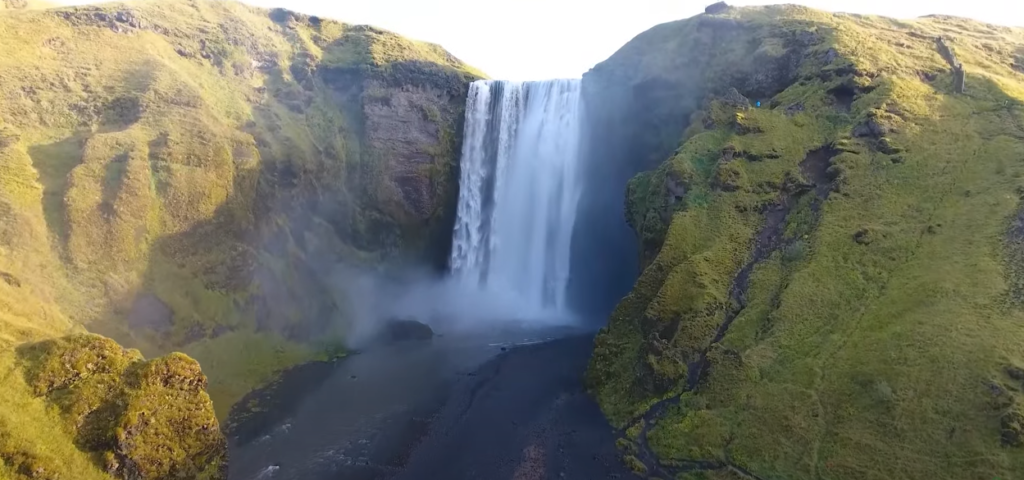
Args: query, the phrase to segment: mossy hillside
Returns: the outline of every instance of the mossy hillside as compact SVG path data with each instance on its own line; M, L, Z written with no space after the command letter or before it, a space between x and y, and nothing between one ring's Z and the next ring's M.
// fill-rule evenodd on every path
M1022 32L948 17L902 22L874 17L831 15L792 6L731 10L719 17L703 16L657 28L675 43L624 49L607 63L651 65L645 74L672 76L661 61L694 48L701 22L737 22L738 28L763 33L800 25L815 37L800 53L796 77L784 89L762 100L762 109L737 106L727 93L713 94L691 123L679 152L657 170L636 180L649 186L629 190L632 219L669 218L665 224L630 222L656 244L654 258L598 338L587 380L613 422L626 427L660 399L652 428L632 436L640 449L649 448L661 462L645 467L667 469L697 463L711 479L746 471L761 478L1011 478L1024 467L1014 424L1022 387L1012 375L1024 356L1019 309L1012 304L1017 237L1007 236L1021 203L1024 78L1011 68L1013 55L1024 45ZM967 95L953 95L951 71L935 48L937 35L948 38L968 73ZM824 146L832 149L826 178L832 191L826 201L815 201L816 174L806 166ZM757 256L772 208L780 202L787 204L778 244L762 258ZM741 80L729 86L747 94Z
M0 123L0 326L0 348L8 348L23 341L45 338L52 335L73 331L77 326L57 306L57 302L72 300L74 293L68 288L58 259L48 247L48 235L41 208L43 191L19 133L11 127Z
M334 262L373 264L396 258L426 260L442 254L437 232L444 230L455 189L454 166L458 126L467 82L479 74L436 46L407 40L389 32L279 10L268 11L228 2L175 1L5 12L0 18L4 52L0 57L0 118L5 140L0 151L0 212L18 221L4 222L0 269L16 280L0 283L4 336L12 343L61 333L80 323L155 356L209 337L223 348L246 350L245 338L255 341L250 351L268 352L268 372L252 375L232 368L207 370L215 386L238 378L263 379L272 371L317 354L313 348L286 342L284 356L249 332L260 328L295 342L344 331L345 301L329 278ZM381 120L408 114L395 105L414 111L416 126L436 136L402 151L387 143ZM223 402L241 396L234 385Z
M59 411L43 398L38 398L26 382L23 369L19 367L14 350L6 349L0 351L0 374L4 387L0 393L0 478L8 479L61 478L80 478L84 480L107 480L111 478L91 456L76 447L72 433L68 432Z

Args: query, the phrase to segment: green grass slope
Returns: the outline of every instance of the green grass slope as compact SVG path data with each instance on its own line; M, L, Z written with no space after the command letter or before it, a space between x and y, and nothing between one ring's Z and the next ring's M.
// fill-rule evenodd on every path
M957 479L1018 478L1024 470L1024 312L1021 308L1021 218L1024 175L1024 31L937 16L911 21L828 13L790 6L736 9L659 26L634 40L591 74L627 86L653 78L687 87L701 98L676 153L656 169L630 181L627 215L642 241L644 272L597 339L587 381L609 418L626 432L621 447L636 470L658 478ZM955 94L953 68L940 52L940 35L967 72L966 93Z

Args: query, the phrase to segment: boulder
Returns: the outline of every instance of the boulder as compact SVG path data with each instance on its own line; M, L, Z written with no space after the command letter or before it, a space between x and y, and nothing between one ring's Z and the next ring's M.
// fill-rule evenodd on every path
M1024 446L1024 414L1016 410L1012 410L1003 414L1000 420L1001 432L1001 442L1004 447L1019 447Z
M889 128L881 123L875 117L869 117L863 122L854 127L852 131L852 135L859 138L866 137L880 138L889 132Z
M422 341L431 340L434 335L433 329L427 325L418 321L409 319L392 319L385 325L382 336L384 341L391 343L414 341Z
M181 353L174 353L142 364L127 381L128 387L118 404L125 410L115 421L115 443L113 451L105 456L107 470L126 480L146 479L193 478L210 480L226 478L227 460L226 438L221 434L211 401L206 392L207 380L196 361Z

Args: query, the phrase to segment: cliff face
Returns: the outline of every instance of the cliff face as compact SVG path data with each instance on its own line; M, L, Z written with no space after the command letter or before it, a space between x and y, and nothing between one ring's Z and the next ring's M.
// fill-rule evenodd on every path
M1024 31L935 16L911 22L821 12L788 6L723 10L656 27L643 34L584 77L593 124L616 149L606 160L614 169L650 168L627 183L625 215L637 235L641 275L597 339L587 381L608 417L625 431L622 447L634 468L660 478L1011 478L1024 467L1020 436L1024 354L1018 293L1020 192L1024 149L1024 77L1012 67L1024 46ZM956 66L944 60L941 44L955 50Z
M437 46L413 41L388 32L280 10L269 11L223 1L186 0L37 10L32 2L7 1L0 15L0 237L0 351L6 352L23 343L94 331L155 356L179 349L198 359L209 378L178 393L152 392L130 371L116 381L131 386L114 402L131 409L151 394L194 404L208 392L222 417L233 402L281 368L334 350L348 322L344 282L334 272L338 264L365 266L409 262L444 266L455 212L459 137L468 82L482 76ZM185 464L173 471L142 471L132 458L168 439L131 423L142 420L117 417L132 438L84 451L108 457L108 471L127 478L215 476L187 459L211 453L204 448L182 453ZM21 468L14 457L39 446L18 427L0 424L0 453L12 473ZM18 411L43 411L41 401L63 402L73 389L28 398L15 391L2 399ZM23 376L26 366L11 353L0 361L8 376ZM165 356L171 370L191 371L195 361ZM181 426L209 413L198 411L165 421ZM27 430L50 431L41 426L46 415L24 421Z
M480 75L435 45L414 42L388 32L278 10L268 11L225 2L182 1L44 10L11 10L0 16L5 47L0 59L0 169L3 248L0 252L5 323L0 333L8 344L35 338L42 319L61 332L77 323L156 353L182 347L202 358L221 348L253 346L286 363L302 355L301 348L287 348L290 360L279 359L280 339L299 341L335 337L344 329L346 308L332 271L337 264L377 265L383 262L423 262L444 265L457 197L457 153L467 84Z

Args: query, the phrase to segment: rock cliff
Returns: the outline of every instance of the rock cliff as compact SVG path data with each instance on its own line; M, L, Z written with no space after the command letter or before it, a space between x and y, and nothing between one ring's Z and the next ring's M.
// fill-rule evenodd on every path
M910 21L828 13L792 6L741 8L718 6L694 18L662 25L642 34L584 77L591 126L602 133L594 143L607 142L606 168L646 170L628 182L624 212L638 239L637 260L644 271L597 338L587 380L607 416L624 431L620 446L634 469L656 478L1012 478L1024 468L1024 451L1020 447L1024 332L1021 328L1019 232L1024 150L1024 77L1012 67L1024 44L1024 32L945 16Z

